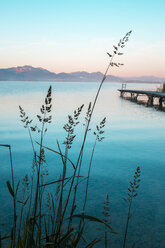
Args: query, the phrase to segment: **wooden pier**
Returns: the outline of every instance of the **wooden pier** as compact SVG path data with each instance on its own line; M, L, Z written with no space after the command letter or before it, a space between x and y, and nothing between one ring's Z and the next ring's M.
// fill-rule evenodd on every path
M147 101L145 102L146 106L151 107L158 106L159 111L160 110L163 110L163 103L165 103L165 93L158 92L154 91L134 90L123 89L122 87L122 89L118 89L119 93L120 91L120 96L123 98L125 98L133 102L140 103L139 99L139 96L145 96L147 97ZM157 99L157 105L155 105L155 99Z

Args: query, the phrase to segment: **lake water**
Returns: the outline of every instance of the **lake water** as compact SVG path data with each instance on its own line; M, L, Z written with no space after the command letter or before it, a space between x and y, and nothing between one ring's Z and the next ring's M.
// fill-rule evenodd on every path
M91 125L92 132L89 133L86 144L81 175L86 176L89 160L95 137L92 134L97 124L105 117L107 118L105 129L105 140L97 144L92 166L87 207L87 213L102 218L103 205L107 192L110 197L111 220L112 226L119 234L111 235L111 247L121 247L128 208L123 199L127 195L129 183L132 179L137 166L141 166L141 180L138 197L133 200L132 213L128 233L128 242L130 248L134 241L137 247L144 248L148 247L159 248L165 248L165 192L165 113L160 111L130 102L120 98L117 89L121 88L121 84L115 83L105 83L103 87L97 103ZM30 174L32 163L32 150L27 130L23 128L23 124L20 120L18 105L21 105L29 116L34 119L34 123L37 122L36 114L38 114L47 92L50 83L53 89L53 108L52 113L53 119L52 123L48 127L48 131L45 138L45 145L53 149L57 149L56 139L64 150L63 142L66 135L62 126L67 122L67 115L72 114L74 110L82 104L85 104L81 117L81 122L75 131L78 134L69 155L72 160L76 161L84 129L84 118L89 102L93 100L98 87L100 83L73 83L27 82L0 82L0 144L8 144L12 145L15 180L22 179L26 173ZM6 181L11 179L9 157L8 149L0 147L0 217L1 231L7 229L1 224L8 223L7 216L11 216L10 210L11 198L6 188ZM48 152L46 154L49 174L48 181L54 180L59 178L60 169L58 156ZM142 84L129 84L126 88L145 89L150 89L155 90L158 85ZM95 232L93 224L90 223L88 229L88 238L92 238ZM80 209L82 194L76 208ZM37 135L33 138L37 141ZM100 234L102 231L96 231Z

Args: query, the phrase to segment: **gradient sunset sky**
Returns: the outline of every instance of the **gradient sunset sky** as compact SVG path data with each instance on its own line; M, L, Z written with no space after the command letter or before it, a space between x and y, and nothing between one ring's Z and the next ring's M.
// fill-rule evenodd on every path
M56 73L62 72L85 71L91 72L98 71L104 72L109 59L106 52L111 52L115 44L129 31L133 31L129 41L119 62L124 62L124 67L113 69L108 73L118 76L135 76L152 75L161 77L165 77L165 0L159 0L80 0L0 0L0 68L4 68L27 65L31 65L35 67L42 67Z

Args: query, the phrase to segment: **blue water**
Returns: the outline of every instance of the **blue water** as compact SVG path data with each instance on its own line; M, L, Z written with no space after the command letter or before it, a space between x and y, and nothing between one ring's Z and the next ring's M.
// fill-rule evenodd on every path
M133 200L132 213L128 233L128 244L130 248L134 241L137 247L144 248L149 247L158 248L165 247L165 240L164 236L165 224L165 196L164 192L165 186L165 155L164 151L165 143L165 113L121 99L117 90L122 85L117 83L105 83L103 87L97 103L91 125L92 130L89 134L86 144L81 175L86 176L89 160L95 137L93 133L96 125L105 117L107 118L105 129L105 140L97 144L95 152L92 166L87 207L87 213L102 218L103 205L107 192L110 197L111 221L112 226L118 234L110 236L111 247L121 247L128 208L123 199L127 194L127 189L137 166L141 166L141 180L138 197ZM0 144L8 144L12 145L15 180L22 179L27 172L30 176L32 161L32 150L27 131L20 120L18 105L21 105L29 116L37 123L36 114L39 114L39 110L44 100L50 82L0 82ZM84 129L84 118L89 102L93 100L99 84L97 83L51 83L53 90L53 122L48 127L48 131L45 137L45 145L57 150L56 139L64 150L63 142L66 135L62 126L67 122L67 115L72 114L75 109L84 103L85 107L80 118L81 122L76 129L77 136L69 155L72 160L76 161L77 155L80 147ZM0 148L0 200L1 204L0 209L0 228L6 230L2 224L8 224L7 215L10 219L11 197L6 188L6 181L11 178L8 149L4 148ZM58 155L48 152L46 154L49 174L47 180L50 181L58 178L61 170ZM145 89L153 90L158 87L153 84L129 84L126 88ZM97 227L91 223L89 223L87 238L91 239L95 236L95 232L99 236L103 235L103 231L93 230ZM80 198L77 203L77 212L82 209L80 208L82 200L84 183L80 187ZM34 138L37 142L38 138L36 134ZM67 170L70 174L71 168Z

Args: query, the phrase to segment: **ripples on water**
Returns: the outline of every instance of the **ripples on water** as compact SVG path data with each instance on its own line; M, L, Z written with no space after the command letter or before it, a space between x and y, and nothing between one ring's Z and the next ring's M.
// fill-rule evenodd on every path
M121 99L117 90L122 85L115 83L105 83L98 100L91 127L92 128L106 116L107 120L105 131L105 138L104 142L97 145L92 167L89 194L88 206L87 210L89 214L94 214L100 217L107 192L110 196L112 226L120 234L111 236L113 241L111 247L121 247L122 235L125 225L127 211L127 207L123 200L126 195L129 182L132 178L137 165L141 167L142 181L140 186L139 195L135 200L133 206L134 213L130 222L128 237L130 245L135 241L137 246L141 248L152 247L165 247L164 235L165 225L165 196L164 192L165 186L165 158L164 154L165 140L165 113L157 111L153 108L149 108ZM19 115L18 105L21 105L29 116L35 117L39 112L40 107L43 101L50 83L48 82L0 82L0 131L1 143L12 145L13 153L15 177L20 179L31 170L32 155L30 142L28 138L28 134L20 122ZM53 88L53 122L48 128L48 132L46 141L46 145L52 148L56 148L56 139L62 144L65 136L63 126L67 121L67 115L72 114L74 109L84 103L87 109L89 101L93 100L99 83L51 83ZM9 214L6 210L10 203L11 199L6 189L6 182L10 177L10 171L8 153L5 148L0 148L0 155L1 166L0 181L1 190L0 199L1 204L0 219L1 224L6 221L5 215ZM48 152L47 159L49 166L49 180L58 178L59 169L58 158ZM89 134L85 150L84 162L81 175L87 175L87 165L94 140L93 134ZM80 138L76 140L70 153L70 158L75 159L75 155L80 145L80 139L83 133L84 127L80 124L77 131ZM131 84L126 88L151 89L156 89L157 85ZM92 224L89 225L88 235L92 236ZM85 108L81 116L85 115L86 110ZM81 204L81 198L78 204L78 208Z

